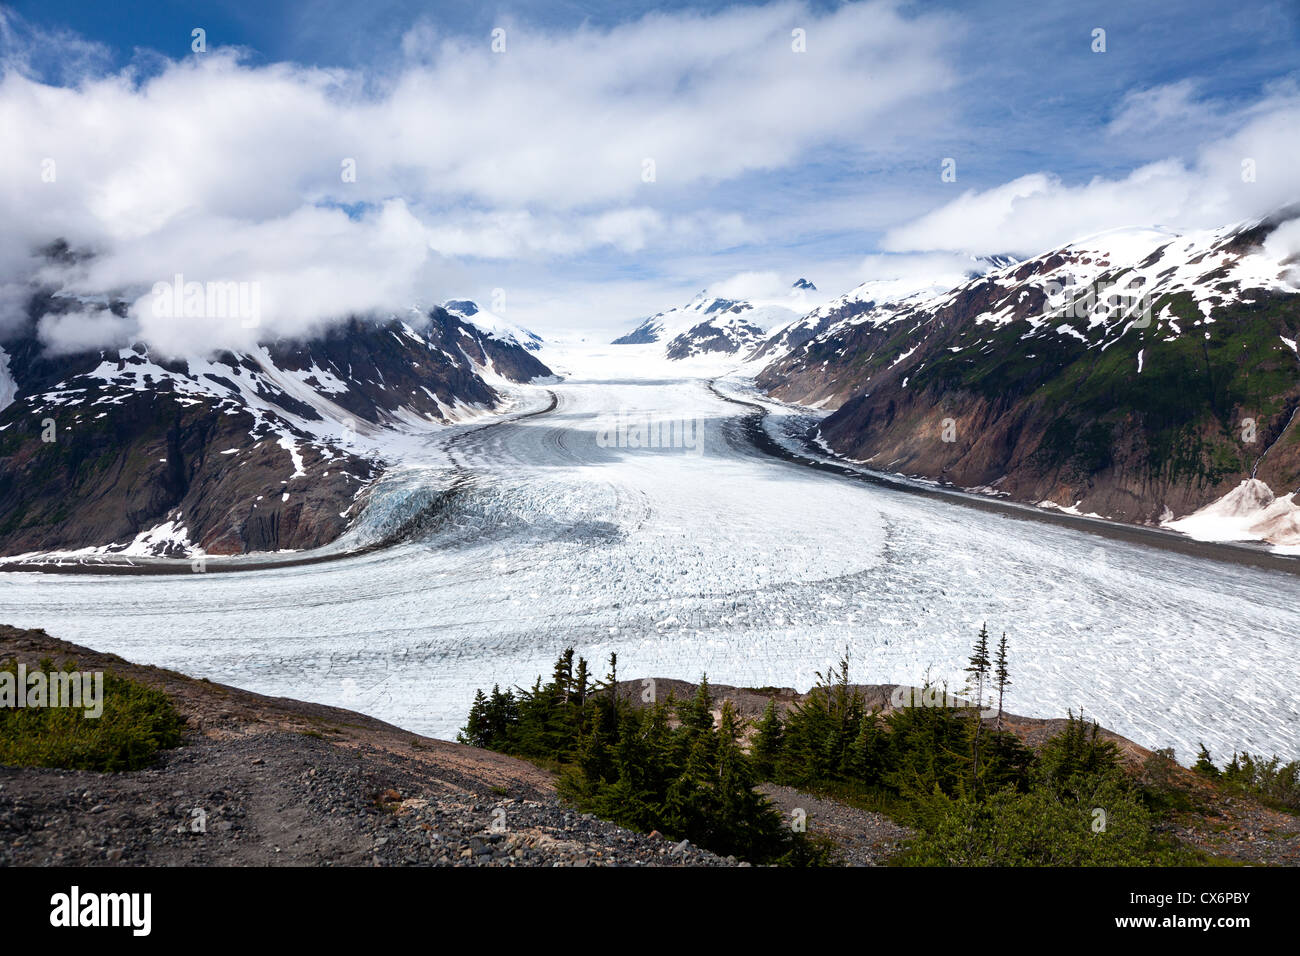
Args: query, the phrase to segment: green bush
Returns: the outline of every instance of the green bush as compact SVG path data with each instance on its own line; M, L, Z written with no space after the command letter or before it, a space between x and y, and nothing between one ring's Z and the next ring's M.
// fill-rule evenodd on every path
M1154 838L1148 812L1121 782L1111 779L1096 782L1085 800L1059 794L1044 782L1023 793L1009 789L1000 790L979 801L969 796L954 798L936 794L922 812L927 824L895 862L907 865L954 866L1129 866L1158 865L1176 862L1174 853Z
M1246 752L1236 753L1221 772L1213 763L1208 750L1202 745L1195 769L1202 775L1257 798L1274 808L1300 814L1300 761L1291 761L1285 764L1276 756L1269 759L1257 758Z
M86 718L84 709L60 707L17 708L0 706L0 765L42 767L109 772L136 770L151 764L158 750L180 745L184 722L166 695L135 680L105 672L103 683L103 712L98 718ZM16 662L0 663L0 672L17 673ZM39 667L48 674L54 671L53 662L46 660ZM77 669L70 661L61 668L66 672Z

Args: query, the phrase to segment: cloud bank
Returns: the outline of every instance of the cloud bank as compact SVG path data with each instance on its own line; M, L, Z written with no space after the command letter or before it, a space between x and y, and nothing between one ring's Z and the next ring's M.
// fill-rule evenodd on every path
M1224 115L1217 104L1198 104L1190 99L1190 85L1183 83L1128 96L1106 132L1113 136L1138 136L1169 122L1204 124L1212 115L1219 129L1227 126L1231 131L1205 143L1190 164L1173 158L1146 164L1119 178L1098 177L1081 185L1070 185L1048 172L1029 174L986 190L970 190L918 219L888 231L881 244L883 249L898 252L940 249L984 254L1002 252L1032 255L1103 230L1129 225L1206 228L1266 215L1300 197L1300 91L1294 83L1279 84L1250 109L1238 115Z
M1294 79L1275 80L1246 107L1242 90L1217 85L1210 76L1108 83L1114 60L1087 59L1087 35L1062 16L1043 14L1028 29L1021 10L992 10L996 22L883 0L825 8L795 2L649 15L613 26L542 27L504 20L501 35L449 35L420 22L386 55L352 68L261 61L253 51L219 46L176 60L145 50L120 69L104 47L68 31L43 32L0 7L0 216L0 337L21 323L33 275L73 296L119 296L132 304L122 319L86 304L40 318L40 334L55 351L141 341L181 356L310 333L347 315L387 315L452 297L486 297L504 288L511 320L550 331L620 325L675 304L704 286L761 301L785 300L791 279L806 274L829 297L864 279L957 268L970 254L1031 253L1122 225L1210 226L1258 216L1300 197L1300 92ZM159 312L152 288L181 274L187 282L252 284L258 291L259 319ZM991 79L983 70L988 32L1012 24L1069 66L1028 100L1017 92L1024 69L1002 56ZM42 264L32 253L57 238L95 256L73 264ZM939 186L939 161L956 154L962 181Z
M752 227L738 214L715 215L702 201L712 186L754 171L785 168L818 149L849 146L902 122L955 80L945 62L945 17L903 17L891 4L876 1L816 14L799 2L647 17L612 28L551 32L509 25L495 38L440 37L425 25L410 32L384 69L357 71L275 63L257 66L243 51L217 48L176 61L155 59L147 77L134 67L106 75L89 65L71 86L40 83L27 68L31 48L73 44L80 63L99 63L84 41L15 30L9 14L0 96L0 164L13 173L0 181L0 213L10 225L0 245L0 328L12 326L33 250L59 237L96 255L74 267L46 267L42 277L74 295L120 294L134 302L127 319L45 316L41 333L54 348L115 345L138 337L167 352L185 354L303 332L348 314L396 311L461 291L441 283L457 273L449 263L574 256L606 246L630 254L662 246L717 249L753 238ZM177 274L198 282L254 282L260 287L262 319L257 326L158 317L146 291Z

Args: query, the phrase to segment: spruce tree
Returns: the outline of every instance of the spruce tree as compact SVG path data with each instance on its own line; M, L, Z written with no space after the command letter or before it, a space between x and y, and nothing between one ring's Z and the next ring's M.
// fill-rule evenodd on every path
M567 703L572 692L574 652L574 648L567 648L557 660L554 668L552 682L554 693L558 701Z
M1202 775L1211 778L1217 778L1222 774L1213 762L1209 751L1203 743L1199 743L1198 758L1192 769Z
M482 748L487 746L487 699L481 687L476 693L468 715L466 724L458 733L457 738L460 743Z
M983 721L981 715L983 707L985 681L989 674L990 660L988 654L988 634L986 625L983 625L975 643L966 671L972 674L975 682L976 694L973 735L973 783L975 794L979 793L981 769L980 765Z
M784 730L780 716L777 711L774 700L770 699L757 726L752 751L755 772L762 779L777 779L784 738Z
M679 707L679 717L683 727L689 733L700 732L713 729L712 702L712 696L706 673L702 678L692 699Z
M969 658L969 663L965 670L974 680L976 696L975 704L977 709L983 709L985 680L988 676L990 664L988 643L989 639L986 625L983 625Z
M994 673L998 696L998 703L996 729L1000 734L1002 730L1004 694L1007 688L1011 686L1012 682L1010 678L1007 659L1007 639L1005 631L1000 640L996 656Z
M579 656L576 675L574 682L574 700L580 708L585 704L588 688L589 681L588 666L585 658Z
M617 655L614 651L609 654L609 671L602 688L605 692L604 698L605 725L616 730L618 726L618 717L619 705L617 687Z
M853 777L869 785L880 785L889 766L888 739L883 729L877 711L863 714L859 724L859 730L852 749L848 769Z

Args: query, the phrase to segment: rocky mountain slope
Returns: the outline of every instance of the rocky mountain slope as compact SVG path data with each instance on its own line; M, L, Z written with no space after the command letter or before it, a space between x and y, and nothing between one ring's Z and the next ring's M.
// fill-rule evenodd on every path
M687 359L710 354L743 355L752 351L775 326L787 324L800 314L792 305L777 303L755 304L748 301L715 296L704 290L683 306L667 310L645 319L631 332L613 341L617 345L663 343L666 357L673 360ZM800 294L816 287L802 278L793 287Z
M352 319L304 341L274 341L242 353L225 352L200 359L172 359L155 354L143 342L119 349L52 355L39 335L39 317L86 307L88 303L42 289L29 302L25 323L0 341L8 399L0 410L0 554L65 551L177 556L199 552L215 555L318 547L338 537L358 513L358 500L381 467L369 441L385 431L419 429L483 414L501 406L501 386L552 374L527 346L440 307L384 320ZM125 303L106 300L99 308L125 310Z
M1253 480L1243 495L1272 509L1268 539L1277 544L1300 544L1290 496L1300 484L1300 436L1294 418L1300 402L1300 271L1297 267L1297 213L1293 208L1263 221L1181 235L1158 229L1117 229L971 279L946 293L844 303L827 315L809 315L806 338L797 330L775 346L757 384L784 400L834 409L816 436L835 452L880 470L922 476L1032 502L1133 522L1159 523L1190 515Z
M883 317L947 292L964 282L1016 261L1008 256L971 257L969 267L961 271L942 271L931 274L916 274L867 280L846 293L777 328L754 349L751 359L772 362L831 329L855 324L869 316Z

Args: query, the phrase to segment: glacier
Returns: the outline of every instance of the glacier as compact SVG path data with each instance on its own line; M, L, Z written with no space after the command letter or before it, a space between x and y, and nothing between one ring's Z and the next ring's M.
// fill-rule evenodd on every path
M608 654L617 651L620 677L657 676L805 690L847 647L857 682L919 684L928 678L959 690L970 643L981 625L1009 636L1013 681L1007 709L1032 716L1062 716L1073 708L1149 748L1172 746L1186 763L1202 742L1221 760L1238 750L1300 758L1300 579L1294 573L1181 554L1022 516L993 513L898 488L859 482L768 455L747 437L747 410L708 387L723 365L665 361L654 346L548 346L547 362L564 381L515 389L519 407L539 408L553 394L554 409L491 424L459 425L409 435L400 464L386 472L348 540L367 544L403 529L400 542L318 563L219 574L139 575L0 573L0 619L135 660L258 691L355 709L418 733L453 738L478 687L529 685L570 645L603 675ZM627 413L699 437L698 447L633 447L601 439Z

